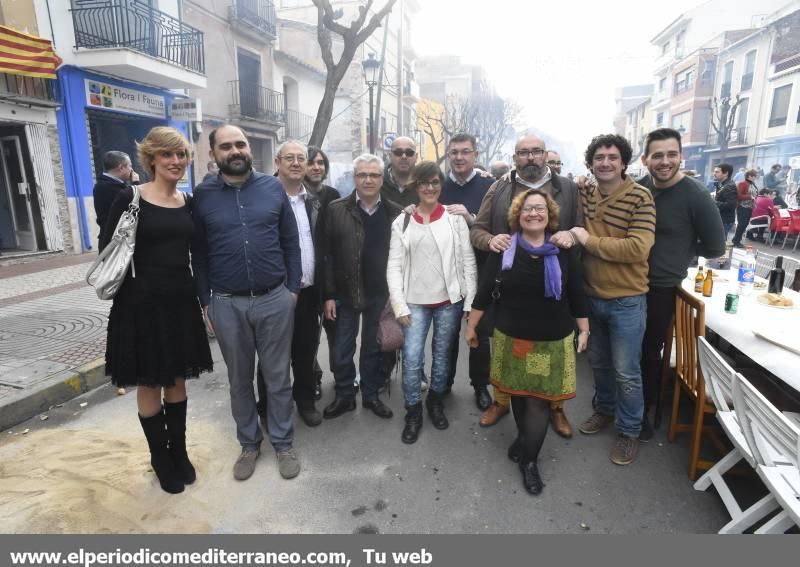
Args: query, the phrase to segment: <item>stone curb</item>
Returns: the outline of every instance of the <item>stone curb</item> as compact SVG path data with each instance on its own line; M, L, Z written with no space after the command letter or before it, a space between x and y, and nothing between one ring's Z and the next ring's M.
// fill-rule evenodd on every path
M0 431L7 429L45 412L54 405L61 404L110 381L110 377L105 375L105 358L100 358L76 368L56 373L35 388L22 390L8 402L0 406Z

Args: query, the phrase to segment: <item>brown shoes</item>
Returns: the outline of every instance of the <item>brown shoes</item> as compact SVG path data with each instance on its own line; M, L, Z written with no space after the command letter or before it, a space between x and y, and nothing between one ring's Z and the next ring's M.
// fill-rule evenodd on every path
M482 427L489 427L494 425L504 416L508 414L510 410L508 406L502 405L495 401L480 415L479 424Z
M551 426L556 433L562 437L568 439L573 436L573 430L564 412L563 408L559 408L557 409L551 409L550 418Z

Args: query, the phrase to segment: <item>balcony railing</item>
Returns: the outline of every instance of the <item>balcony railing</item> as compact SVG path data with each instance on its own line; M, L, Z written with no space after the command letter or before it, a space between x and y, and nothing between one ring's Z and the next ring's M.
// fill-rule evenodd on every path
M745 91L752 88L754 73L748 73L743 75L742 74L741 83L741 91Z
M57 99L55 89L56 81L48 79L22 76L4 73L0 73L0 99L20 99L30 101L41 101L45 103L55 103Z
M255 28L255 30L272 38L276 38L276 22L274 6L274 2L267 0L232 0L232 4L229 8L229 15L231 22L238 24Z
M748 127L741 127L731 130L728 142L728 146L736 146L747 145L748 131ZM707 144L711 146L720 146L720 141L719 136L716 131L711 131L708 135Z
M315 120L315 117L293 110L287 110L286 115L285 138L302 141L308 139L312 132Z
M722 83L720 92L720 96L723 98L730 97L731 93L731 82L729 81L730 82Z
M233 112L246 118L282 124L286 122L286 114L284 103L283 94L256 84L237 80L228 82L231 86Z
M73 24L77 48L128 48L194 71L201 74L205 73L203 32L196 29L165 13L153 8L139 0L72 0Z

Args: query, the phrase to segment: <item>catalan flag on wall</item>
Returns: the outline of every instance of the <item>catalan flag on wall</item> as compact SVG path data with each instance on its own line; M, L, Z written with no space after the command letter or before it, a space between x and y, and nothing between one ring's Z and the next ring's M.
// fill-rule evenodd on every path
M24 33L5 26L0 25L0 72L26 76L52 79L56 79L56 70L62 61L54 51L50 40Z

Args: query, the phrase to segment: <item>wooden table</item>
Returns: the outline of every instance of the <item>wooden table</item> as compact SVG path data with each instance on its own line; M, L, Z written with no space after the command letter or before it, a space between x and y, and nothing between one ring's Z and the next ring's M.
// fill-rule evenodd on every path
M794 301L794 309L781 309L759 303L755 297L766 292L766 288L755 289L748 295L740 295L737 314L726 313L724 309L725 297L728 292L737 288L737 274L735 270L727 270L715 271L715 280L712 297L708 298L694 292L694 276L697 270L689 270L691 279L687 278L682 283L683 288L703 300L705 304L705 325L755 362L773 374L795 390L800 392L800 355L754 334L754 330L771 330L773 334L789 338L791 342L800 344L800 302L800 293L784 288L783 294Z

